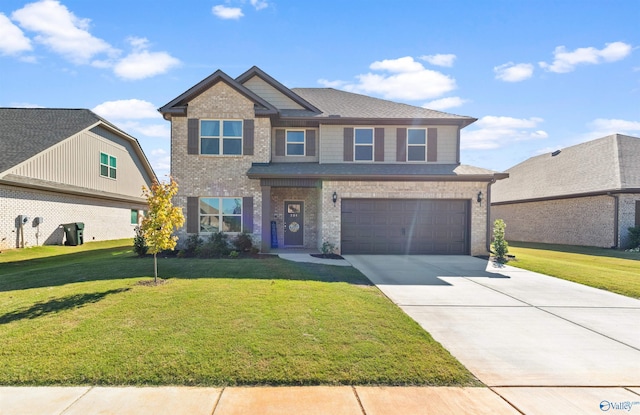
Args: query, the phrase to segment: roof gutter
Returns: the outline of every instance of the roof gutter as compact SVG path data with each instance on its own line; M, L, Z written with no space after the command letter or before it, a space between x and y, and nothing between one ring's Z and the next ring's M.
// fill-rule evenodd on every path
M598 196L609 196L617 194L640 193L640 188L628 188L626 189L615 189L599 191L579 193L574 194L553 196L533 198L514 200L495 202L491 203L495 206L514 204L536 202L556 200Z
M488 182L492 183L504 177L498 177L501 173L491 175L463 175L459 176L451 175L363 175L337 174L302 174L296 175L296 179L314 179L338 181L383 181L387 182L392 181L436 181L459 182ZM247 173L247 177L251 179L276 179L291 178L291 174L281 174L271 173L267 174L253 173Z

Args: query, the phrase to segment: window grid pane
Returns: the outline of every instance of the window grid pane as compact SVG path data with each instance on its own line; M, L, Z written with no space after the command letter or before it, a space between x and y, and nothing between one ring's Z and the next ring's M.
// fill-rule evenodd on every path
M373 144L373 130L371 129L355 129L355 143L358 144Z
M242 155L243 122L238 120L200 120L200 154L213 155Z
M407 156L407 160L410 161L425 161L425 155L426 151L424 146L409 146L408 149Z
M242 137L242 121L223 121L223 133L224 137L238 137L238 138Z
M287 144L287 155L289 155L304 156L304 144Z
M242 198L201 198L199 203L200 217L200 233L230 232L242 232Z
M357 145L355 149L355 160L362 161L371 161L373 158L373 146L367 145Z
M218 121L201 121L201 136L212 137L219 137L220 135L220 122Z
M212 154L216 155L220 154L220 140L217 138L201 138L201 154Z
M426 144L426 133L424 129L409 129L408 132L408 144L422 145Z

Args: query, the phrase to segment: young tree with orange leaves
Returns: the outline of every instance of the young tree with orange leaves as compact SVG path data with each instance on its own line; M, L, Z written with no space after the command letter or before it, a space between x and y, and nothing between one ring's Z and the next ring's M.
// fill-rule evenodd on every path
M149 252L153 254L154 258L154 283L157 284L158 271L157 268L157 253L167 249L174 250L178 238L173 234L174 230L182 226L184 222L184 217L181 208L173 206L172 199L177 193L178 189L177 183L171 176L169 183L160 183L155 181L149 190L143 185L143 195L147 198L148 212L144 218L141 225L142 233L149 247Z

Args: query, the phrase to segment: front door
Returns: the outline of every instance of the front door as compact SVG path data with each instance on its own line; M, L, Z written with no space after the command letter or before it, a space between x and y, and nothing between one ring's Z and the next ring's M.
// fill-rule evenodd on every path
M284 221L285 226L284 231L284 246L304 246L304 234L303 230L304 216L304 203L300 201L285 201L284 212L285 210Z

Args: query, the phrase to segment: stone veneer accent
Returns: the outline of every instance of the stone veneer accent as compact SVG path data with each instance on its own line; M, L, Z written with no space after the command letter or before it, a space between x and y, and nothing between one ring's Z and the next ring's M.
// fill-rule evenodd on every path
M361 181L325 181L321 190L320 207L320 237L318 241L319 247L325 241L335 244L340 250L341 230L341 200L351 198L385 198L428 199L471 199L471 230L470 241L471 255L484 255L488 254L486 244L487 220L487 205L484 200L481 205L475 201L479 190L487 195L487 183L483 182L391 182L381 181L377 182ZM331 203L334 190L338 195L338 200L335 206Z
M255 118L254 103L223 82L219 82L189 102L187 117L172 117L172 126L171 142L172 160L171 171L179 186L179 191L174 200L175 205L182 208L186 214L187 197L254 197L254 226L253 239L259 242L262 231L262 194L259 180L248 179L246 173L254 162L268 162L270 155L270 139L271 129L269 117ZM210 119L254 119L254 156L212 156L187 154L187 118ZM182 240L186 235L186 222L184 227L176 232Z
M615 245L614 236L614 220L615 202L612 196L603 195L597 196L500 205L492 206L491 211L492 220L503 219L506 224L506 241L517 241L604 247L608 248Z
M26 247L42 245L58 245L63 243L64 232L60 225L65 223L80 222L85 223L84 242L130 238L135 236L134 227L131 223L131 209L145 210L147 205L131 203L110 201L106 200L37 190L29 190L16 187L0 185L0 250L19 247L19 228L15 225L19 214L27 215L30 219L23 229ZM43 223L38 226L34 226L34 217L43 217Z

